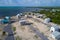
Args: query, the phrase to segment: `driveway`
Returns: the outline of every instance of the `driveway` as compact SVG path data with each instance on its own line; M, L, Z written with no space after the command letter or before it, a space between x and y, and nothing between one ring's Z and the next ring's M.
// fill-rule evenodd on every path
M14 36L13 32L11 28L11 24L7 24L9 25L5 26L3 30L8 33L8 36L4 39L7 40L15 40L14 37Z
M43 35L45 34L43 34L38 30L31 25L29 26L32 31L33 29L33 33L34 31L41 39L42 40L50 40L45 36Z

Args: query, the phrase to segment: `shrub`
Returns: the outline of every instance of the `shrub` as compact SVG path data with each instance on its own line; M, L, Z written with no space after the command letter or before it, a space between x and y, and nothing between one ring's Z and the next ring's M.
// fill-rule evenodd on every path
M18 36L17 35L16 40L22 40L22 38Z
M15 31L16 31L16 27L12 27L12 30Z
M36 35L33 36L36 38L38 38L38 36Z
M49 12L52 10L47 11L45 10L41 10L40 13L44 14L48 17L51 18L52 22L59 24L60 24L60 11L57 11L53 13L54 12ZM56 9L55 8L55 10L56 10ZM58 10L58 9L57 8L57 10Z

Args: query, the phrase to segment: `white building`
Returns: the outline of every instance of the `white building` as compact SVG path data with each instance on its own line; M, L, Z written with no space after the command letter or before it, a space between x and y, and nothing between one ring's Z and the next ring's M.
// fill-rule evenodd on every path
M25 20L21 20L20 19L19 24L24 25L25 25L27 21Z
M5 19L10 19L10 17L8 16L6 16Z
M56 12L56 10L54 9L52 9L52 12Z
M24 22L26 22L26 20L20 20L19 23Z
M16 17L19 18L20 14L17 14Z
M28 15L27 18L32 18L32 15Z
M50 32L53 32L58 31L59 33L60 28L56 25L55 25L51 27Z
M49 35L55 40L60 40L60 32L54 31L56 32L53 32Z
M21 12L20 15L23 15Z
M27 15L24 16L27 17Z
M41 14L36 17L40 18L44 18L42 17L45 15Z
M44 21L45 24L47 24L52 20L50 18L46 18Z

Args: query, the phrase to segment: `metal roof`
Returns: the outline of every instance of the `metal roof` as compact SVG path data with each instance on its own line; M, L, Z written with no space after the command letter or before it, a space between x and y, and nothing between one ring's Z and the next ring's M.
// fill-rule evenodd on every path
M7 16L4 18L8 19L11 17Z
M21 20L18 22L26 22L26 20Z
M54 31L56 32L52 32L52 36L53 35L56 37L60 36L60 32Z
M52 25L52 28L53 26L56 30L58 28L59 30L59 26L57 25Z

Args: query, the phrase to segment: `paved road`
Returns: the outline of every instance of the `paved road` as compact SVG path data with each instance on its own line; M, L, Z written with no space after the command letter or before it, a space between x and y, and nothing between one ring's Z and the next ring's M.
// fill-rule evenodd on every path
M13 31L11 29L11 24L8 24L3 30L8 33L8 36L4 39L7 40L16 40L14 38Z
M41 39L42 40L50 40L45 36L43 35L45 34L40 33L40 31L35 28L31 25L29 25L30 29L34 31Z

